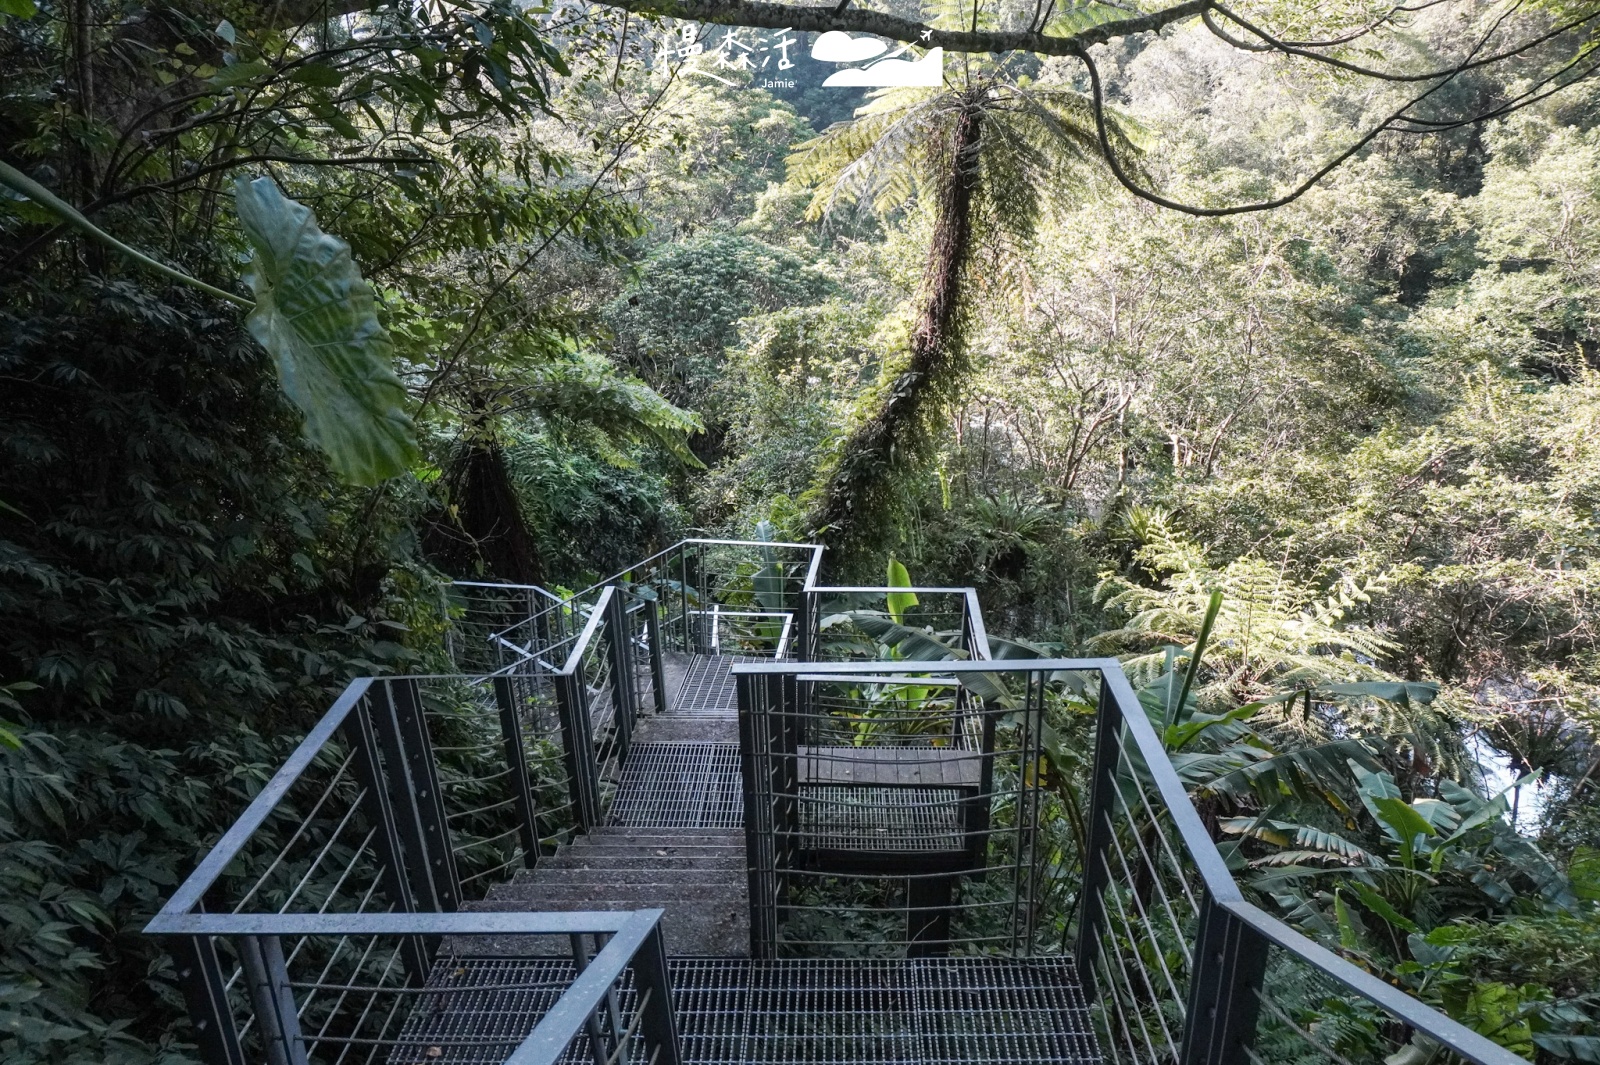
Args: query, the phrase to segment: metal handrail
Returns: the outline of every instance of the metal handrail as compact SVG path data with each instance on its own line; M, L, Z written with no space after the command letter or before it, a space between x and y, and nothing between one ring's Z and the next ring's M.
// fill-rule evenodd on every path
M241 816L235 821L173 894L146 932L153 935L152 926L164 916L194 911L201 903L202 898L265 822L274 809L331 739L375 683L375 678L359 678L350 682L344 691L252 801Z
M506 1060L508 1065L556 1065L607 1000L626 968L635 969L641 994L641 1031L657 1065L680 1065L680 1040L674 1014L661 923L665 910L550 912L295 914L210 914L177 907L175 897L146 926L143 934L191 940L205 938L363 937L557 935L571 937L602 934L610 937ZM299 1037L300 1053L285 1047L284 1058L303 1062L305 1037ZM294 1012L292 996L280 1016L285 1019ZM292 992L283 976L279 975L280 994Z
M536 811L530 792L514 677L361 678L350 683L143 930L168 941L195 1024L203 1058L218 1065L243 1065L255 1038L269 1065L302 1065L318 1047L357 1034L370 1043L398 1042L387 1021L375 1036L360 1030L367 1013L353 1018L357 1033L301 1026L318 995L339 996L334 1015L349 992L393 1002L390 1018L412 995L430 993L443 937L470 935L565 935L573 938L573 959L580 973L508 1060L531 1065L554 1065L587 1023L589 1036L620 1045L641 1037L657 1062L680 1061L660 923L663 910L591 913L464 913L456 819L504 807L510 835L521 838L510 863L533 864L540 850ZM507 765L484 779L503 778L512 798L452 814L441 790L438 753L475 748L432 745L427 719L473 721L426 709L419 684L431 680L494 690L493 707L483 706L495 736L489 745ZM332 982L289 977L296 966L331 966L351 939L393 941L381 970L358 961L355 976ZM588 1021L603 1002L614 1007L616 982L629 966L636 976L637 1019L627 1032L603 1031ZM318 868L351 819L368 832L341 872ZM306 897L297 913L288 909L314 874L327 896ZM612 937L592 960L578 936ZM328 908L353 872L357 884L339 903L356 911ZM220 891L242 868L254 887ZM245 992L250 1010L241 1025L234 1012ZM299 881L280 907L282 883ZM264 854L246 853L252 842L270 844ZM207 912L233 899L235 912ZM231 971L221 961L224 944L233 956ZM585 784L575 773L567 781L574 791Z
M453 587L487 588L497 590L509 589L533 592L556 603L560 603L564 601L561 596L539 585L502 582L469 581L452 579L449 584Z
M1206 922L1235 920L1265 944L1279 947L1473 1065L1527 1065L1526 1060L1324 948L1244 898L1220 851L1206 830L1165 749L1116 658L993 660L950 660L935 662L764 662L736 664L731 671L737 677L791 676L808 680L848 677L865 682L903 674L934 673L952 675L1024 672L1098 673L1106 696L1096 715L1102 734L1110 728L1125 729L1139 753L1205 890L1197 942L1224 942L1228 937ZM1227 1027L1228 993L1241 990L1227 987L1235 960L1226 946L1213 953L1198 950L1182 1058L1184 1065L1241 1061L1232 1045L1218 1035ZM1080 935L1099 903L1087 894L1080 901ZM1081 969L1086 963L1081 947L1077 961ZM1211 1003L1196 1001L1211 995Z
M815 574L819 566L823 549L820 545L792 542L702 538L686 538L660 551L584 588L496 634L502 636L516 628L533 622L559 608L573 605L600 589L620 583L627 583L626 578L633 572L665 559L691 545L802 549L813 552L813 558L808 569L808 579Z

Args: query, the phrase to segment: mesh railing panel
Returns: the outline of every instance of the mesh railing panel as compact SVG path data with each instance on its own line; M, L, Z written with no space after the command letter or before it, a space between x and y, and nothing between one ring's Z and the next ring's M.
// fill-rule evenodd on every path
M754 886L753 927L775 956L893 956L943 952L1029 954L1058 950L1066 915L1051 909L1063 897L1049 883L1065 852L1076 853L1061 795L1044 766L1044 682L1015 677L1011 696L982 700L954 678L911 673L900 663L896 677L745 678L753 700L744 708L754 790L746 800Z
M1248 1058L1255 1065L1381 1065L1387 1062L1426 1062L1430 1065L1459 1065L1466 1060L1416 1031L1382 1007L1348 989L1292 952L1276 946L1268 947L1261 987L1254 992L1256 1015Z

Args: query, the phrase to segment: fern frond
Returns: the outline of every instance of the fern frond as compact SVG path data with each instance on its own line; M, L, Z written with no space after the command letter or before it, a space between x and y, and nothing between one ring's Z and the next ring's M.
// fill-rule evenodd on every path
M1076 3L1059 8L1046 27L1046 32L1056 35L1069 36L1115 20L1129 17L1135 10L1118 5L1091 0L1086 3Z

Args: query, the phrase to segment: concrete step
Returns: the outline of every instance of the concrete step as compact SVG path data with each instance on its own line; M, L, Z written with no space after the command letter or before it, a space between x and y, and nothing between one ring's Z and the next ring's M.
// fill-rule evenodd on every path
M667 953L676 956L704 956L747 957L749 953L749 910L743 896L696 900L691 902L591 899L568 900L559 897L538 901L537 910L551 912L570 912L590 910L630 910L648 908L666 908L663 924ZM499 936L495 937L451 937L449 947L461 955L567 956L570 948L566 937ZM520 900L494 899L468 905L466 909L477 912L506 912L531 908Z
M676 853L663 856L652 851L639 851L618 848L613 850L601 851L587 849L576 852L566 851L540 861L539 869L587 869L712 871L729 870L745 871L746 863L743 854L732 854L721 848L712 854L688 854Z
M506 886L516 887L521 884L573 885L608 884L618 887L649 884L672 885L691 885L715 883L743 883L746 875L743 868L726 867L718 869L629 868L621 869L608 866L586 867L549 867L542 864L538 870L522 872Z

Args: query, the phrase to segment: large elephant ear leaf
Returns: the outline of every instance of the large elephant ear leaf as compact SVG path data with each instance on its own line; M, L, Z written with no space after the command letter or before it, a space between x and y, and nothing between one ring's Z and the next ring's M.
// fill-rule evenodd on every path
M371 485L404 472L418 457L414 425L406 409L407 396L392 367L392 343L378 320L372 289L355 267L348 244L320 230L309 208L283 195L271 178L240 179L235 192L238 214L254 253L247 275L257 303L246 319L250 332L274 358L282 389L304 415L306 437L325 453L336 473L351 483Z

